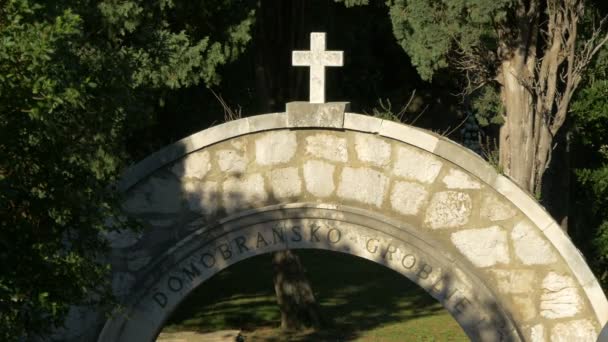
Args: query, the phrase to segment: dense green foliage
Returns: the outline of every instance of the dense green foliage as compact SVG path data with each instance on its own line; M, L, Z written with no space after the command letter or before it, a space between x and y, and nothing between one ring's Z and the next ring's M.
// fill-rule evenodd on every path
M608 205L608 48L604 48L593 68L589 70L587 85L581 90L572 106L572 110L574 126L573 135L575 146L577 150L574 160L576 182L574 186L575 210L573 234L579 246L585 249L589 261L592 265L604 287L608 289L608 213L606 209Z
M117 198L110 186L128 157L125 151L125 142L134 128L148 125L157 104L156 95L163 91L204 82L210 85L219 82L217 68L237 57L250 39L249 30L253 22L253 12L238 1L218 1L196 18L201 21L238 6L232 17L233 24L221 23L206 31L189 27L182 20L179 25L173 24L174 16L191 13L190 3L178 4L171 1L51 1L9 0L0 4L0 327L0 340L9 341L22 337L28 339L60 325L69 305L91 302L107 302L106 266L99 262L106 245L102 234L108 229L103 222L115 221L114 229L132 227L130 223L117 219Z
M496 25L504 21L508 10L514 0L456 0L446 1L440 0L418 1L394 0L388 2L392 21L394 34L398 42L411 57L421 76L429 81L437 71L447 67L450 54L457 53L462 54L466 53L484 51L491 57L491 53L497 45Z
M507 21L509 14L515 0L448 0L411 1L403 0L387 0L386 4L392 24L392 32L397 42L408 55L421 78L427 82L441 76L440 71L444 72L450 68L458 73L460 93L468 95L468 102L481 126L486 126L492 123L501 124L503 111L496 85L487 81L495 77L499 59L496 53L499 42L496 28ZM367 0L335 0L349 6L369 5Z

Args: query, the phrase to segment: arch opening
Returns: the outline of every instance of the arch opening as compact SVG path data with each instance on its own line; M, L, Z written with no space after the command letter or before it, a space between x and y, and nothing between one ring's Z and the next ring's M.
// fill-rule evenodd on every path
M235 336L240 334L248 341L349 341L359 339L380 339L398 336L403 340L416 340L422 337L439 340L469 341L464 332L448 312L422 289L397 272L366 259L338 252L322 250L296 250L314 291L323 323L319 329L306 329L299 331L283 331L280 327L280 310L278 306L272 280L273 274L271 254L258 255L235 264L220 272L197 287L173 312L157 338L158 341L179 339L194 340L204 340L213 336Z
M126 341L136 339L151 340L158 334L173 311L196 287L222 270L234 264L257 255L284 249L318 249L345 253L364 258L391 269L403 275L422 288L438 301L454 318L472 340L518 341L523 338L508 312L502 309L495 296L464 261L443 251L440 244L403 223L398 223L364 210L330 205L304 204L274 206L242 212L211 227L202 227L170 249L141 282L134 287L138 289L128 305L128 312L110 321L103 330L98 341Z

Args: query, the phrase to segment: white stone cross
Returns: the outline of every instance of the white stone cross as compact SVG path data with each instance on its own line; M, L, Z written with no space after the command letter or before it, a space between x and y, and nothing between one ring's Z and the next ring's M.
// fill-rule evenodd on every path
M325 103L325 67L332 66L343 66L343 51L326 51L326 33L322 32L311 32L311 51L292 51L292 66L310 66L310 103Z

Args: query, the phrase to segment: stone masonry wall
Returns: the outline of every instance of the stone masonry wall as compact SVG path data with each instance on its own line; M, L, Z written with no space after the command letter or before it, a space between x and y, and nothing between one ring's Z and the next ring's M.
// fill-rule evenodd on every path
M526 338L531 341L594 341L600 328L586 295L561 255L533 222L508 200L483 181L455 164L419 148L374 134L350 131L314 129L282 129L243 135L196 151L156 171L130 189L124 206L127 213L142 219L146 227L141 235L117 236L113 238L115 274L114 284L117 295L128 295L135 280L148 269L155 256L162 253L189 234L195 228L243 210L283 203L335 203L373 211L390 218L408 223L442 242L442 247L471 266L500 300L500 304L511 313Z

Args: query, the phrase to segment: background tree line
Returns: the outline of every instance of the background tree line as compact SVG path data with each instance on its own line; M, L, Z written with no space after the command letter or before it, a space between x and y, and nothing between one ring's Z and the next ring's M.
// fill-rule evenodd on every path
M543 202L581 248L605 287L608 282L608 216L603 212L608 196L608 147L606 118L608 106L608 49L602 47L606 34L603 19L608 9L601 1L565 0L431 0L372 2L361 0L258 1L232 0L179 1L109 0L5 0L0 2L0 318L3 340L35 336L61 324L69 304L108 303L107 268L99 261L105 250L104 232L134 226L118 216L120 199L111 186L126 166L165 145L224 120L227 107L243 116L283 110L285 102L306 99L308 69L290 67L292 49L308 49L309 31L328 31L328 48L346 51L345 67L328 73L328 100L350 100L355 111L402 121L433 130L467 144ZM302 297L312 293L295 255L278 253L275 263L278 273L302 285ZM290 313L298 317L293 325L316 323L314 311L305 306Z

